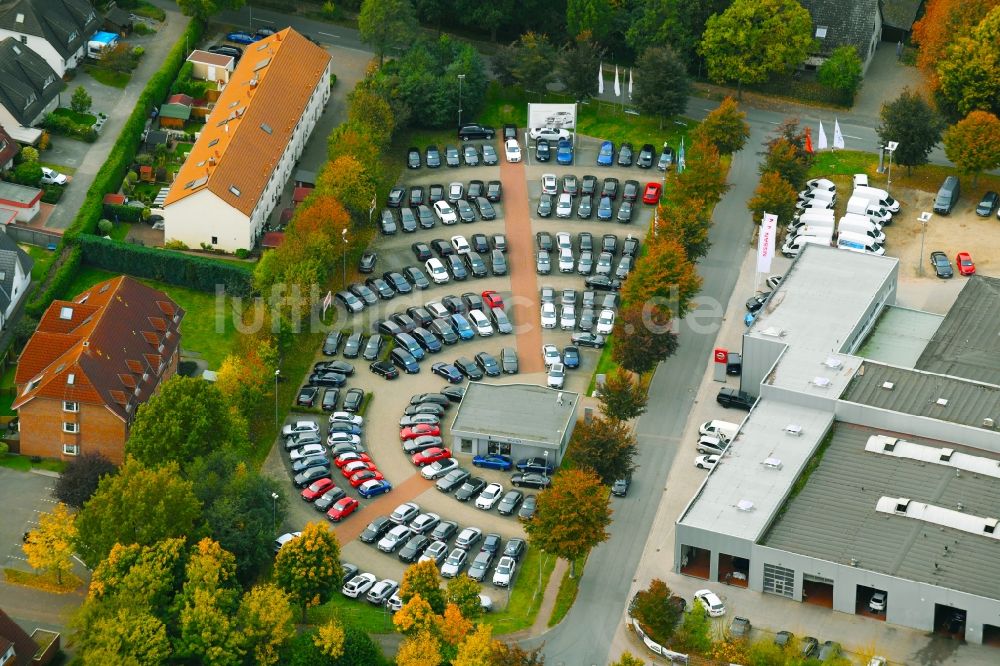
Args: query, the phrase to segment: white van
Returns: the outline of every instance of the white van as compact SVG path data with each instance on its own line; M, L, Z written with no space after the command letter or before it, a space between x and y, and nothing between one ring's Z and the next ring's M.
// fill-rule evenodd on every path
M831 192L836 192L836 184L830 180L825 178L817 178L807 181L807 185L810 190L825 190Z
M800 217L789 224L787 228L789 233L796 233L805 226L813 227L826 228L832 231L835 225L835 219L833 215L827 216L817 216L809 214L805 214ZM831 209L830 213L834 213Z
M814 208L806 208L798 211L794 214L792 219L793 223L804 217L809 216L820 218L826 218L833 219L835 214L834 210L831 208Z
M866 235L849 232L840 232L837 238L837 247L841 249L845 249L857 252L865 252L881 256L885 254L884 247L873 239Z
M806 189L800 192L797 198L801 201L806 201L814 199L829 202L836 204L837 196L835 191Z
M793 234L797 237L810 236L820 238L832 236L833 230L832 224L828 226L822 225L815 225L809 224L797 228Z
M781 249L781 253L787 257L796 257L807 244L814 244L827 246L831 246L832 237L832 233L824 237L806 236L788 237Z
M869 182L867 174L853 174L853 185L855 188L862 187L869 187Z
M866 217L852 216L848 215L841 218L838 224L838 231L854 233L865 235L876 242L884 245L885 241L885 235L883 231L875 225Z
M860 196L869 199L873 204L884 208L892 214L899 212L900 206L899 202L892 198L885 190L869 187L855 187L852 196Z
M886 209L873 203L865 197L854 195L849 200L847 206L847 213L861 215L869 218L871 221L882 225L891 223L892 216Z
M700 435L705 435L719 438L727 442L732 440L736 435L739 429L738 425L733 423L719 420L713 420L702 423L699 429Z
M830 209L834 208L834 202L821 199L807 199L803 200L798 200L795 207L798 214L801 214L807 211Z

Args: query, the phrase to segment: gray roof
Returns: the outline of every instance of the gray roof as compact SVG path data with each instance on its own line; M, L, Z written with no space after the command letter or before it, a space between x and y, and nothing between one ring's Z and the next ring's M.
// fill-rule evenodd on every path
M869 362L864 362L840 398L845 401L858 403L877 408L974 427L981 427L984 418L1000 419L1000 387L963 379ZM891 390L883 386L886 381L893 384ZM937 403L941 398L948 402L944 405Z
M77 52L98 28L99 18L94 8L88 0L6 0L0 3L0 27L11 31L43 38L65 59Z
M536 385L520 384L497 384L478 382L470 382L452 425L452 431L487 434L514 439L522 439L558 447L562 441L562 433L575 422L578 394L566 391L558 391ZM558 405L558 399L561 394L563 405Z
M19 263L23 274L29 274L34 264L33 259L22 249L18 246L16 242L5 233L0 233L0 312L5 312L11 301L16 267Z
M970 277L916 364L916 368L930 372L951 375L1000 385L1000 315L1000 279L976 275Z
M41 191L40 189L5 181L0 181L0 200L4 200L22 204L29 204L37 198Z
M0 41L0 102L22 126L30 126L51 100L58 96L63 87L63 83L52 68L42 57L11 36Z
M915 20L923 0L882 0L882 12L884 25L895 28L910 31Z
M993 477L969 473L957 474L952 466L865 452L868 437L880 432L855 426L837 424L821 461L797 496L789 501L764 540L764 545L828 561L850 565L855 558L857 567L1000 600L1000 568L983 564L997 559L997 539L954 529L911 518L876 512L876 504L881 497L903 497L955 510L961 504L964 514L996 518L1000 500L1000 486ZM940 444L907 437L909 441L935 446ZM982 457L982 451L968 451Z
M875 326L857 352L857 355L870 360L905 367L914 367L929 342L944 319L942 315L890 305L883 310Z
M801 5L808 10L813 20L813 36L816 37L816 27L823 26L827 27L826 38L818 40L821 53L828 54L839 46L847 44L855 46L861 59L865 61L875 28L875 23L879 14L878 0L801 0Z

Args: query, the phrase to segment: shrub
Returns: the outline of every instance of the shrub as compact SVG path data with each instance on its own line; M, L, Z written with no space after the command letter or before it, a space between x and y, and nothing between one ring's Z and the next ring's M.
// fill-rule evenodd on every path
M110 220L106 219L101 219L98 223L97 227L99 232L101 236L105 236L110 233L114 226Z
M43 185L43 194L41 198L41 202L52 204L58 203L64 193L64 189L62 186L54 185Z
M32 187L37 187L42 177L42 169L37 163L23 162L13 169L13 178L16 183Z
M83 86L78 86L72 94L70 104L72 110L78 113L85 113L89 111L92 105L92 98Z
M108 204L103 206L104 214L110 221L112 219L118 222L126 222L133 223L142 221L142 209L133 206Z
M174 239L170 239L164 243L164 249L185 251L190 249L189 246L182 241Z
M238 248L235 252L235 256L240 259L246 259L249 254L249 250L244 248Z
M51 301L63 294L76 275L82 256L82 250L78 247L65 248L62 253L51 266L57 271L49 279L45 289L26 306L26 310L29 315L36 318L41 316Z
M0 456L5 456L8 454L9 450L9 446L6 442L2 441L0 441Z
M28 163L37 163L39 159L39 154L38 150L30 146L26 146L21 149L21 157L23 162Z
M143 22L136 22L133 27L133 32L138 35L143 36L156 33L156 31Z

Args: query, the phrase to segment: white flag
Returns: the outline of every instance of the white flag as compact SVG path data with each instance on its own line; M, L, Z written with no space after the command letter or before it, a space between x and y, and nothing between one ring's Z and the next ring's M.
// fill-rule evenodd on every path
M818 150L823 150L828 148L827 136L826 136L822 121L819 122L818 141Z
M629 76L628 93L628 97L631 102L633 91L633 75L631 67L630 70Z
M621 97L621 89L619 81L619 75L617 65L615 71L614 88L614 93L616 97Z
M598 94L599 96L604 94L603 69L603 65L602 61L599 65L598 80Z
M777 225L777 215L765 213L763 217L759 238L757 260L757 273L765 273L771 271L771 263L774 253L776 229Z
M835 123L833 141L833 147L835 148L844 149L845 145L843 136L840 128L838 119L835 118Z

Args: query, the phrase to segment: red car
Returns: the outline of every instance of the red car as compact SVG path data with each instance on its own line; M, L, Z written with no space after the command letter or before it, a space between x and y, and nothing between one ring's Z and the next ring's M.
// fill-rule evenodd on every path
M662 185L657 182L650 182L646 184L642 199L643 203L653 205L657 204L660 200L662 191Z
M359 508L360 504L356 499L350 497L346 497L337 501L330 510L326 514L329 519L334 522L339 522L350 515Z
M451 452L445 448L433 447L414 454L411 459L414 464L420 467L430 464L434 462L452 457Z
M372 480L383 480L383 475L377 470L364 470L356 473L348 479L351 486L356 488L358 487L367 481Z
M422 436L440 436L440 429L438 425L424 424L416 425L404 428L400 432L400 436L401 440L410 440Z
M976 273L975 265L968 252L959 252L956 258L956 264L960 274L966 276L972 275Z
M359 461L355 461L349 463L340 469L344 477L349 479L356 473L367 470L372 471L376 471L377 469L376 465L370 462Z
M494 290L486 290L481 293L482 299L483 297L485 307L491 308L496 307L503 309L504 307L504 303L501 296Z
M311 502L321 496L334 487L334 481L330 478L323 478L314 482L301 492L301 497L305 500Z
M338 456L334 461L337 467L342 468L346 465L352 462L362 461L363 462L371 462L370 457L365 453L347 452Z

